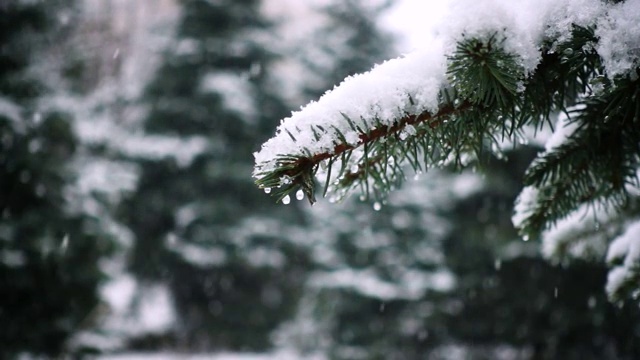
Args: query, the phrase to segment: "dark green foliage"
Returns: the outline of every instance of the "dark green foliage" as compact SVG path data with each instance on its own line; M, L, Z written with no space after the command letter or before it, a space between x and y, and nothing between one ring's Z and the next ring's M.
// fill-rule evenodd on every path
M455 223L453 231L444 239L445 263L456 275L459 285L446 299L456 299L459 308L453 312L443 311L430 321L442 321L446 326L446 334L440 341L450 338L476 349L470 354L472 359L483 358L481 349L509 345L521 351L522 359L632 359L640 354L638 324L640 313L636 306L619 307L610 303L603 290L606 280L607 270L604 264L576 261L569 266L553 265L539 255L536 242L517 240L517 234L509 220L512 205L522 183L522 174L536 153L536 148L523 148L507 153L508 161L492 161L487 167L486 189L457 203L449 214Z
M269 32L268 23L260 16L259 1L219 1L191 0L181 2L182 10L175 43L166 53L156 76L147 87L144 101L151 107L143 125L148 134L168 136L177 139L200 135L209 146L189 164L180 164L172 156L162 159L138 159L143 171L137 189L121 207L121 217L134 232L136 239L129 267L142 282L166 282L172 295L180 325L158 340L161 346L203 351L226 350L263 351L271 346L270 333L294 311L307 259L289 240L285 225L278 234L263 234L260 228L285 216L294 227L302 219L294 207L274 210L249 180L252 154L256 144L264 139L276 120L286 114L286 107L273 88L269 71L274 57L258 39L257 32ZM236 78L247 90L247 108L254 107L255 118L227 106L225 88L204 89L203 82L209 75ZM266 256L281 258L281 263L261 265L251 261L252 251L268 251ZM190 258L188 251L205 254L212 251L223 259L201 263ZM154 339L134 339L130 346L143 346ZM179 211L190 214L187 220L180 218Z
M42 107L37 103L48 93L43 84L29 75L29 68L51 40L65 28L57 23L59 11L70 11L70 2L36 2L10 1L0 4L0 261L0 357L10 359L20 353L47 356L67 355L86 350L71 346L68 341L72 335L93 325L96 320L95 311L98 305L97 286L104 276L98 266L98 261L111 251L111 240L102 234L96 220L81 212L70 212L72 205L65 193L76 177L70 165L79 143L71 128L72 118L68 113Z
M3 80L0 84L0 95L16 100L22 100L31 99L41 93L40 84L33 79L29 79L23 71L28 65L33 54L33 46L42 40L44 32L49 29L52 24L53 20L47 13L46 7L35 3L27 4L12 0L8 0L6 3L0 4L0 57L0 76Z
M202 349L234 349L242 351L264 351L272 346L269 334L285 319L290 317L300 295L300 291L306 272L305 257L294 249L284 251L288 260L285 268L259 267L238 261L219 267L196 267L178 258L172 268L174 274L169 281L180 314L184 322L179 330L178 341L179 346L188 348L192 351ZM278 239L267 239L272 242Z
M587 28L574 25L572 29L572 40L561 43L549 41L542 50L542 60L533 73L526 80L526 89L522 97L521 110L518 114L518 124L530 122L537 127L542 127L546 121L551 127L552 125L549 117L559 112L566 112L567 108L576 104L580 95L594 91L593 87L600 83L609 83L604 74L600 59L595 49L597 42L593 28Z
M525 185L533 185L540 190L540 205L527 220L523 227L523 232L535 234L546 225L564 216L582 204L609 203L620 209L628 202L626 185L635 185L640 139L640 107L637 99L640 99L640 82L627 79L620 79L616 87L606 87L602 94L587 98L580 104L583 106L571 112L571 121L577 123L578 129L560 147L536 160L528 171L525 180Z
M449 66L447 71L452 87L457 90L457 96L488 111L494 111L509 114L513 106L513 102L518 90L518 81L521 81L523 72L515 55L508 54L503 50L497 34L493 34L489 39L482 41L475 39L464 40L459 43L455 53L449 57Z

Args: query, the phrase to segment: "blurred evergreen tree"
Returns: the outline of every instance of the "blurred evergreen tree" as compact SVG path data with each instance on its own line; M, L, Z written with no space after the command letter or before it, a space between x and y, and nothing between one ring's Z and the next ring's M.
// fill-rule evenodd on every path
M138 349L162 347L180 348L192 351L219 350L263 350L270 347L269 333L293 312L304 276L307 260L289 233L288 228L296 228L302 219L294 206L273 209L272 202L255 189L251 180L252 154L257 143L267 137L276 120L286 114L288 108L279 97L276 83L270 73L275 56L266 47L270 25L261 15L259 0L228 0L222 1L182 0L175 42L167 52L156 76L147 87L145 100L150 109L144 123L146 134L178 139L186 144L196 144L191 150L186 146L179 148L172 158L141 159L142 173L137 189L121 208L122 217L132 230L136 239L129 267L142 282L168 283L178 315L176 327L165 337L132 339L130 346Z
M111 241L102 234L96 220L74 207L67 194L76 176L71 165L78 143L73 131L70 114L47 105L43 99L54 92L34 75L33 67L46 61L40 57L69 29L62 20L74 12L73 1L32 2L28 1L3 1L0 6L0 272L0 358L12 358L22 354L33 354L43 356L55 356L91 350L75 347L69 343L70 336L93 324L98 304L97 287L103 276L98 264L99 259L110 252Z
M640 357L640 312L636 306L617 306L609 302L603 290L606 280L607 270L604 264L580 261L570 264L550 264L540 253L538 243L521 241L509 219L514 201L519 192L522 178L528 165L538 152L538 148L527 146L508 151L506 161L494 159L487 161L482 189L455 203L446 216L452 220L452 230L443 240L445 264L456 276L458 285L447 297L447 301L454 301L456 306L445 311L439 311L434 318L446 325L439 339L432 339L434 343L455 344L465 349L467 359L499 358L540 359L630 359ZM448 309L444 305L435 307L439 309Z
M330 87L341 82L345 77L357 74L367 70L375 63L379 63L394 55L393 48L395 39L393 34L382 29L378 21L385 11L392 6L393 0L364 1L360 0L333 1L318 10L324 17L324 23L310 35L310 39L305 39L305 43L298 46L298 53L293 55L299 57L307 70L305 92L310 98L316 98L323 94Z

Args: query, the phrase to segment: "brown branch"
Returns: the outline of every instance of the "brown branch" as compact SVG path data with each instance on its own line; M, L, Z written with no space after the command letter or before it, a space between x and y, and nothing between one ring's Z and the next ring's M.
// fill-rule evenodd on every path
M356 145L346 144L339 144L334 147L333 151L329 151L316 154L309 158L301 158L295 162L296 169L302 167L313 167L321 162L334 156L339 156L348 151L353 150L367 143L389 136L402 130L409 125L418 125L427 122L432 129L440 125L442 121L441 117L449 116L466 110L473 105L469 102L465 102L457 107L451 104L444 105L437 113L433 114L426 112L416 115L409 115L404 117L399 120L392 126L383 127L374 129L368 133L363 133L359 135L359 141ZM292 175L298 172L293 169L286 172L287 175Z

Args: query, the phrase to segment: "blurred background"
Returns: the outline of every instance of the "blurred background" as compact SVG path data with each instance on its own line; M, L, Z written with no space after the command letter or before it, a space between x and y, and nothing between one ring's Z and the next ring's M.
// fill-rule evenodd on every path
M640 312L637 306L611 305L604 292L606 270L601 261L551 264L541 258L539 244L519 239L510 222L513 202L520 190L522 174L539 148L535 142L514 147L503 159L489 159L482 174L472 166L460 175L445 170L416 175L383 204L364 203L356 195L338 204L325 198L312 207L302 201L282 206L252 184L253 152L272 135L280 120L349 76L420 45L421 33L438 30L433 24L445 11L440 1L401 0L0 0L0 359L82 358L95 356L104 359L632 359L640 358Z

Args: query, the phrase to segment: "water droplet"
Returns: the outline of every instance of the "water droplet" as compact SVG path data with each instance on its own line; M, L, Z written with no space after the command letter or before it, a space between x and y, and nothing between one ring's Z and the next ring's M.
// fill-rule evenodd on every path
M373 209L376 211L380 211L382 207L382 204L379 202L375 202L373 205Z
M69 234L65 234L63 237L62 241L60 245L60 249L63 253L64 252L67 250L69 243Z
M494 268L499 271L501 268L502 263L501 259L495 259L494 264Z
M523 241L528 241L529 239L529 235L525 235L522 237Z
M304 197L304 193L302 189L299 189L296 193L296 199L298 200L302 200Z
M554 289L554 298L557 298L558 296L558 289L556 286Z
M351 174L352 173L357 173L359 169L359 166L356 164L355 164L350 167Z
M366 200L366 196L363 194L362 193L359 197L359 198L361 201L365 201Z
M282 197L282 202L284 205L288 205L289 204L291 200L289 195L286 195L283 199Z
M265 188L264 187L264 191L267 195L268 194L271 192L271 188L267 188L269 187Z
M292 183L292 178L290 176L286 175L285 175L280 178L280 184L283 185L287 185Z

